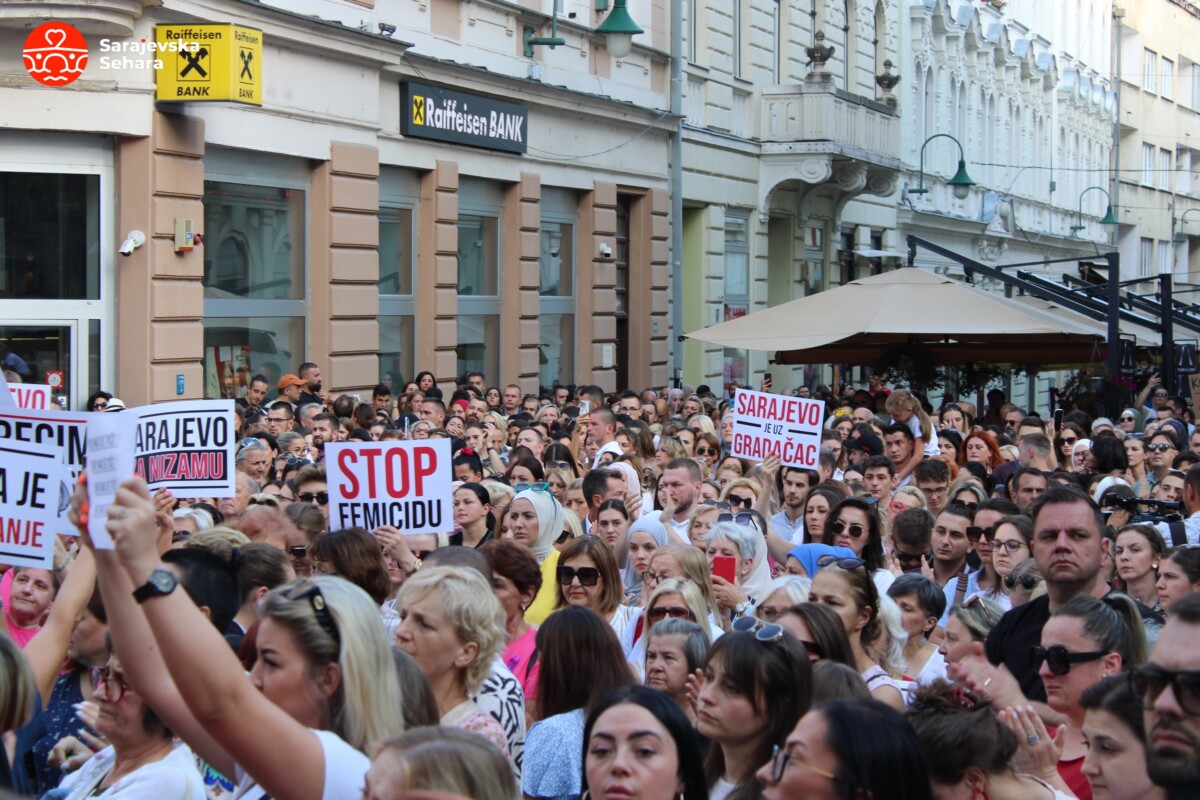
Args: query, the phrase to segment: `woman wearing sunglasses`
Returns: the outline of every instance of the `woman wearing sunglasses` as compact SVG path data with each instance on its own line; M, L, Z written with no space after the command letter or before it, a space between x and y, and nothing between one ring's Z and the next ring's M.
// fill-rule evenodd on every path
M805 650L793 636L777 625L768 625L753 632L733 632L721 637L710 650L697 697L698 732L713 742L705 762L705 774L712 800L747 800L761 796L762 788L755 779L755 771L770 760L775 749L782 746L799 719L810 707L812 688L811 666ZM744 618L748 622L759 622L751 618Z
M568 543L561 552L556 573L556 610L571 606L588 608L609 623L626 653L632 648L634 627L638 614L636 607L623 605L624 590L617 564L610 546L596 536L583 536Z
M1030 647L1030 658L1042 680L1050 708L1066 717L1064 728L1053 735L1059 747L1058 771L1064 782L1080 800L1092 800L1092 791L1082 768L1087 749L1083 728L1086 712L1081 702L1083 691L1101 680L1145 663L1147 651L1143 627L1136 605L1125 595L1109 594L1102 601L1090 596L1079 596L1069 601L1053 613L1043 628L1040 646ZM1028 733L1029 743L1036 744L1034 737L1042 737L1042 732L1036 729Z
M1142 412L1133 408L1126 408L1121 413L1117 419L1117 427L1125 433L1125 438L1128 439L1130 434L1141 433L1144 419Z
M830 514L826 532L822 540L824 544L848 548L859 558L864 561L867 572L876 583L877 593L885 593L894 579L894 575L887 568L882 541L882 523L875 505L857 497L850 497L841 501Z
M1075 422L1064 422L1055 438L1055 445L1058 463L1060 468L1069 472L1076 472L1072 455L1075 445L1085 437L1083 429Z
M166 570L156 548L155 511L144 481L134 477L122 483L105 525L117 544L115 551L97 552L102 589L117 652L136 653L138 677L127 677L168 726L217 771L238 781L237 797L257 798L265 794L278 800L357 800L369 762L364 753L371 743L399 734L403 727L400 690L396 670L376 606L367 594L343 579L324 576L287 584L268 593L259 607L261 618L257 634L258 659L249 677L220 634L184 592L177 589L174 575ZM72 509L73 521L86 520L86 497L78 491Z
M814 578L810 595L810 601L830 608L841 620L852 647L857 668L874 698L898 709L903 709L903 701L898 682L880 664L887 645L887 633L880 618L879 593L874 581L867 572L862 558L839 558L835 556L826 556L819 560L821 568Z

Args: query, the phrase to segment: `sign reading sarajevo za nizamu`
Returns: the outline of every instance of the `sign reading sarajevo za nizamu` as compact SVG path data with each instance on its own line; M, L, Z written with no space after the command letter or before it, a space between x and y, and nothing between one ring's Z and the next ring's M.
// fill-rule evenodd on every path
M525 153L527 148L528 110L523 106L486 97L423 84L409 82L402 85L401 131L403 135L515 153Z

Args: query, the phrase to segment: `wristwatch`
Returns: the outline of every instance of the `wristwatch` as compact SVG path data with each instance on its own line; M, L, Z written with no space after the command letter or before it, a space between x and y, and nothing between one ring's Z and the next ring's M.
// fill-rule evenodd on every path
M735 613L739 616L743 616L752 609L752 604L746 600L738 603L734 608Z
M164 568L158 568L151 573L146 583L134 590L133 596L137 603L141 604L148 599L171 594L177 586L178 582L173 572Z

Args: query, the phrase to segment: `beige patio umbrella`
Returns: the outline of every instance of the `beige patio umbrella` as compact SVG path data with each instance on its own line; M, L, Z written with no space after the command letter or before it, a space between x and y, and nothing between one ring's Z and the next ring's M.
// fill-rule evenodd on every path
M1093 324L1043 309L1034 309L967 284L917 268L899 268L687 334L690 338L731 348L775 352L776 364L830 363L872 364L886 347L907 342L923 344L939 365L954 365L972 362L1053 365L1089 363L1100 358L1104 340Z

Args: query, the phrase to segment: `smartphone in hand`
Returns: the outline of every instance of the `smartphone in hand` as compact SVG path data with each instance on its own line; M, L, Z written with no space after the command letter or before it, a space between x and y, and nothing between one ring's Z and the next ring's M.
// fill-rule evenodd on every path
M736 559L731 556L723 556L719 555L714 557L712 565L712 574L716 577L720 577L732 584L735 583Z

